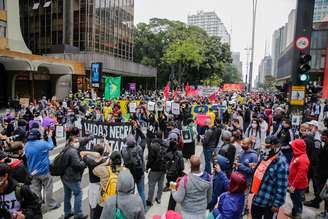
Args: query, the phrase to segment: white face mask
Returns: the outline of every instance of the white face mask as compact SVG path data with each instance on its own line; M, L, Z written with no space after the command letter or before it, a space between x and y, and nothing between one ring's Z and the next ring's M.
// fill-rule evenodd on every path
M80 147L80 143L78 142L74 143L72 143L72 146L75 148L79 148Z
M253 129L257 128L257 124L252 124L252 128L255 128Z

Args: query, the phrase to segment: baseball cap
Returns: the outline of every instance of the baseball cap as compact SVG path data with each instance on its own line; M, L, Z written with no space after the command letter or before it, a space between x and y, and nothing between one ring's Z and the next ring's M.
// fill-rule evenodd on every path
M265 143L268 144L279 144L280 143L279 139L275 136L271 135L272 136L267 136L265 140Z
M311 121L306 123L306 124L311 125L317 127L319 127L319 122L315 120L313 120Z

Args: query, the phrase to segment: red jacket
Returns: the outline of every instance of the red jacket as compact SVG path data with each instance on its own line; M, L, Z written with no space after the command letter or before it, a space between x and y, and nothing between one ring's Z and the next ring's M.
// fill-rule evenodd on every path
M290 164L289 170L288 185L293 187L297 189L304 189L308 187L308 177L307 177L309 166L309 161L308 157L306 153L306 145L303 139L297 139L293 141L291 146L293 150L294 155Z

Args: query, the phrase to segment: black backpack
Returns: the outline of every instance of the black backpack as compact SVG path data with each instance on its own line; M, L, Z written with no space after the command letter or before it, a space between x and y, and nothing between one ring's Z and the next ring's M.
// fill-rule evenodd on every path
M130 147L126 148L127 156L126 165L130 171L135 180L139 180L144 174L143 159L139 151L139 147L137 146L134 147Z
M160 169L161 170L166 170L166 161L165 157L167 152L167 148L162 144L159 144L160 148L159 146L158 157L158 161Z
M50 174L53 176L60 176L64 175L65 167L64 156L65 158L65 152L70 148L66 146L62 151L58 154L50 165Z
M182 155L180 155L178 151L174 152L173 151L173 156L169 156L166 162L167 176L172 177L176 177L180 176L182 171L183 171L182 165L183 161ZM171 151L170 153L172 153Z

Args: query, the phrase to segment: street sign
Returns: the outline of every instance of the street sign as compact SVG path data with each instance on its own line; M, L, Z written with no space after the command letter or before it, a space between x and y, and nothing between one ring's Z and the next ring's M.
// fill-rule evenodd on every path
M310 46L310 40L309 38L305 36L302 36L298 38L297 39L295 43L297 49L302 51L306 49Z
M292 105L300 106L304 105L305 95L305 86L292 86L292 91L290 103Z

